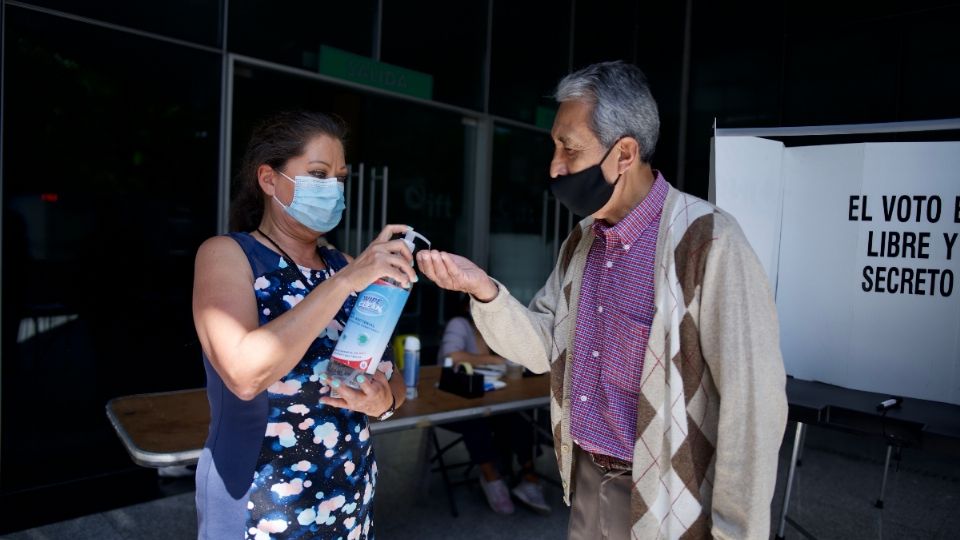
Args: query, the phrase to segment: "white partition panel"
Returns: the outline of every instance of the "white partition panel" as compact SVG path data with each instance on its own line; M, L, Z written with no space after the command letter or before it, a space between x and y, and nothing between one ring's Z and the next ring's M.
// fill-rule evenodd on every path
M775 284L783 354L788 373L802 379L817 380L845 387L960 404L960 221L960 142L869 143L785 148L778 142L742 136L719 137L715 141L713 193L717 204L735 215ZM779 162L780 178L771 178Z

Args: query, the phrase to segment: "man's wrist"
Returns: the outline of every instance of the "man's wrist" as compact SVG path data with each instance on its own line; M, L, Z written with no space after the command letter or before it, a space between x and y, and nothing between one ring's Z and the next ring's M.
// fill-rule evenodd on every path
M485 285L478 290L471 293L471 296L481 303L488 303L496 298L499 293L499 287L493 280L488 277Z

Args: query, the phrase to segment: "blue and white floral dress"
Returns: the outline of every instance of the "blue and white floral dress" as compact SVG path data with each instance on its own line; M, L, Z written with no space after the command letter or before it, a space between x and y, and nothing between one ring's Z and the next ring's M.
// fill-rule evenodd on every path
M301 360L287 375L250 401L239 400L226 386L204 356L211 415L209 435L198 464L196 476L199 539L327 539L356 540L373 538L372 501L378 475L365 414L320 404L320 386L317 375L323 371L356 299L351 295L328 326L313 342ZM260 326L265 324L298 304L311 289L347 265L344 256L335 250L319 248L327 270L301 269L292 273L282 257L246 233L234 233L229 235L240 244L252 267Z

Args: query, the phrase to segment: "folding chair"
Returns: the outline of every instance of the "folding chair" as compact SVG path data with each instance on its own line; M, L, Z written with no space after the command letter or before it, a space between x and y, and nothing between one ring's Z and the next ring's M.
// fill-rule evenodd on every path
M421 492L425 497L429 481L429 473L441 472L445 490L453 517L458 517L459 513L456 504L453 488L457 486L477 481L468 477L474 466L471 460L455 463L447 463L444 459L444 455L459 444L463 443L463 436L459 435L452 441L441 447L435 427L431 426L425 429L421 443L420 456L421 464ZM462 479L454 481L450 479L452 470L463 469Z

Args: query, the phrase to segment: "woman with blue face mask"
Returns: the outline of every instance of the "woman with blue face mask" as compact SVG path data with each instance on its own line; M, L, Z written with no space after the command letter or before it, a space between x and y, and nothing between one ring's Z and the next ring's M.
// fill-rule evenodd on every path
M384 361L375 376L359 377L361 389L339 388L340 399L329 398L317 375L323 372L359 291L384 275L406 285L417 280L410 252L402 240L389 240L409 227L389 224L363 253L353 260L319 240L339 223L344 209L343 186L347 173L344 152L345 126L328 115L303 111L281 113L262 122L251 135L240 174L240 191L231 209L231 233L204 241L197 253L193 297L194 320L203 351L211 413L210 431L196 470L199 539L373 538L372 510L377 474L368 425L369 420L387 416L404 402L405 386L399 371L388 379L393 364Z

